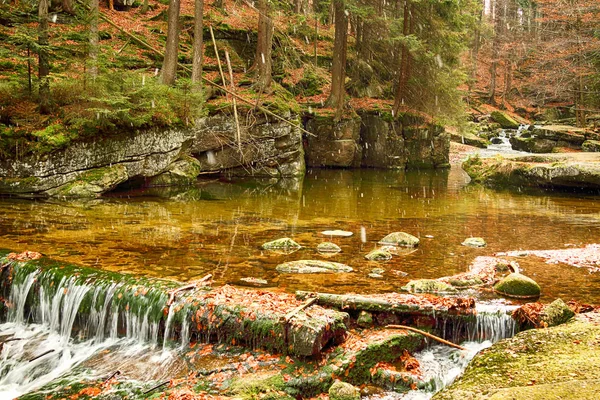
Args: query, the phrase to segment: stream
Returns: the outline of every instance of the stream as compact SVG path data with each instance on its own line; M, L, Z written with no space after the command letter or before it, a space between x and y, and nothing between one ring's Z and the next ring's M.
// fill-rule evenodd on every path
M282 291L309 290L337 293L381 293L397 291L411 279L440 277L465 271L476 256L511 250L564 249L598 242L600 235L600 197L593 194L525 191L514 193L468 185L469 178L459 167L446 171L308 170L305 179L276 181L208 179L189 189L158 188L141 191L122 190L100 199L72 201L0 199L0 247L15 251L34 250L52 258L116 272L188 281L213 273L215 285L241 283L241 278L265 279L269 288ZM11 300L17 307L0 326L1 341L16 337L21 339L5 343L0 362L0 398L10 398L27 393L61 377L105 376L120 368L130 380L159 381L188 373L185 361L186 338L175 344L161 336L149 320L132 314L125 327L113 328L110 309L83 325L77 313L82 294L94 288L70 287L64 295L47 293L46 300L34 313L25 306L29 289L26 280ZM412 393L402 398L426 398L458 375L477 351L515 333L501 316L513 305L489 294L476 296L484 320L465 343L469 355L434 345L417 354L424 372L435 384L427 390ZM565 265L550 265L526 257L519 261L523 273L535 279L542 288L541 302L549 302L558 297L600 305L600 275ZM278 273L274 268L281 262L302 259L326 259L314 250L322 241L332 241L341 247L343 252L327 259L351 265L356 272L349 274L296 275ZM363 258L383 236L394 231L405 231L421 238L419 247L384 263L368 262ZM281 237L291 237L304 247L293 254L271 254L260 249L261 243ZM489 245L479 250L460 245L467 236L484 237ZM339 229L354 232L350 237L324 236L322 230ZM383 268L383 280L367 276L373 268ZM397 399L401 395L386 393L372 399ZM29 360L50 350L54 350L33 361Z

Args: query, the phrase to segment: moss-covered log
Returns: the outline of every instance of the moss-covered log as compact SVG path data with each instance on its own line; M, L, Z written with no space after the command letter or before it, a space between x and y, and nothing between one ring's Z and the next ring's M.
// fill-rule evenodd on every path
M241 289L228 286L217 288L198 287L191 291L180 293L172 305L168 305L172 293L183 285L179 282L126 275L59 262L48 258L32 259L4 251L0 256L0 265L6 266L2 271L2 288L9 319L46 323L52 315L57 314L57 324L54 328L67 335L101 338L111 336L124 336L155 342L179 338L182 330L202 341L238 344L301 356L315 356L328 344L342 342L346 329L345 322L349 315L345 313L316 306L298 312L286 322L285 316L303 303L290 294ZM70 321L66 316L69 312L74 316Z

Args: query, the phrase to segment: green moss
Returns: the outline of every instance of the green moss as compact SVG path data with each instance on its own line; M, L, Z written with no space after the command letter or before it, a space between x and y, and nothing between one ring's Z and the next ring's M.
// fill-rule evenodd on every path
M421 279L419 280L413 280L409 282L406 286L402 287L402 289L412 293L449 293L456 292L456 288L444 282L436 280L426 279Z
M565 323L571 319L575 314L560 298L550 304L544 307L541 318L545 322L548 327L556 326Z
M541 292L539 285L534 280L519 273L512 273L503 279L494 286L494 290L499 293L506 296L520 298L534 298L539 296Z

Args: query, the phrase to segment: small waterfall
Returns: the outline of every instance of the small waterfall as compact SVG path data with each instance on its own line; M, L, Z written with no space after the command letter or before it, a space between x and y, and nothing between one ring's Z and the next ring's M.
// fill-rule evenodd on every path
M6 278L1 284L9 300L5 323L0 324L0 341L14 338L19 340L5 342L0 358L0 398L13 398L40 387L61 376L104 349L111 348L115 351L125 351L130 357L139 357L140 352L146 353L158 343L167 297L163 290L143 288L125 276L119 282L101 274L64 270L61 266L41 270L26 263L15 263L12 269L12 281ZM189 342L189 328L186 322L183 329L182 346ZM173 329L173 312L170 311L165 336ZM161 361L173 356L163 351Z

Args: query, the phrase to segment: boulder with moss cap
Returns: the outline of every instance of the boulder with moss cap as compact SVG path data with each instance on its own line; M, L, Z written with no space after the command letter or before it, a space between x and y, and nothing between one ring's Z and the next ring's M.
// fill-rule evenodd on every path
M292 239L285 237L287 238L282 238L271 241L263 244L261 248L265 250L287 250L285 251L293 250L301 249L301 245L300 245Z
M541 293L540 286L532 279L519 273L511 273L494 286L494 290L498 293L507 297L522 298L537 298Z
M332 384L329 390L329 400L360 400L361 397L359 389L352 385L345 382L337 381Z
M414 247L418 246L419 242L418 238L414 236L404 232L394 232L389 234L382 239L378 242L380 245L397 246Z

